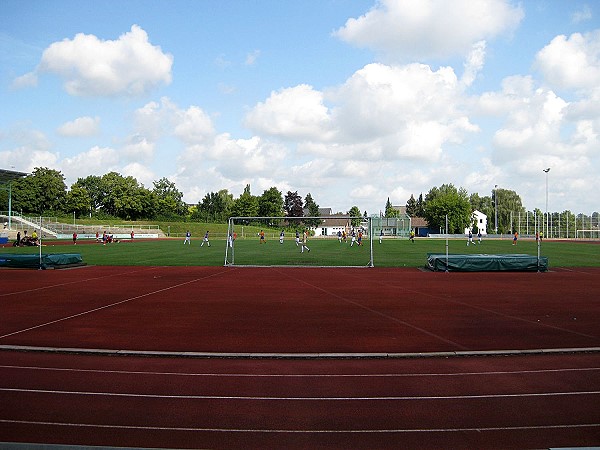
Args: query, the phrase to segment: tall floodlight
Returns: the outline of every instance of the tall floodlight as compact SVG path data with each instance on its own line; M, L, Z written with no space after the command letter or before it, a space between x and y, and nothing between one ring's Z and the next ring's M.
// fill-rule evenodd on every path
M549 238L548 229L548 223L549 219L548 212L548 173L550 170L550 168L548 168L543 170L546 174L546 207L545 205L546 211L546 237Z
M495 234L498 234L498 224L497 205L497 191L498 185L495 185L494 192L495 211Z

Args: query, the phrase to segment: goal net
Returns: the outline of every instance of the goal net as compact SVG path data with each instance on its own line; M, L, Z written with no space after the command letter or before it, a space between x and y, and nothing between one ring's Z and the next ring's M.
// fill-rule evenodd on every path
M256 266L373 267L372 222L370 217L354 217L337 215L331 216L278 217L231 217L228 222L228 227L225 252L225 266Z

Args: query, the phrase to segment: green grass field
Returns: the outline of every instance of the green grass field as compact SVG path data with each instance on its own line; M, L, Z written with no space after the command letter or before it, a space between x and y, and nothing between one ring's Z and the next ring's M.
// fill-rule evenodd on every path
M139 240L105 245L82 243L76 246L47 240L42 248L42 253L81 253L84 262L90 265L180 266L221 266L225 264L225 240L211 240L211 247L201 246L201 238L192 239L191 245L183 245L183 238L159 240ZM266 244L260 245L258 238L238 239L235 245L235 264L253 265L366 266L369 261L369 249L370 241L366 240L363 247L350 247L349 243L339 244L337 239L311 239L308 244L312 251L301 254L292 237L287 239L281 246L277 239L268 239ZM413 244L406 239L385 239L381 245L376 239L373 244L374 254L374 266L379 267L424 267L428 253L446 253L446 243L445 239L417 238ZM541 248L541 256L549 257L549 267L600 267L600 243L566 241L544 241ZM522 253L537 256L537 246L535 241L521 239L515 247L510 240L484 240L481 245L466 246L465 240L449 240L448 253L459 254L509 254ZM38 247L3 247L0 253L36 254L40 251Z

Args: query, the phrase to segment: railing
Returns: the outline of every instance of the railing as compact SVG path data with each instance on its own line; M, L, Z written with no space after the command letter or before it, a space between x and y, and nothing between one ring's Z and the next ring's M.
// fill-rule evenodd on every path
M114 225L106 224L91 225L75 224L77 223L70 224L58 221L57 217L43 216L24 216L13 211L11 214L11 229L22 231L32 229L41 229L43 233L49 235L68 234L70 235L75 232L79 234L94 234L98 231L101 235L105 230L108 234L128 233L133 232L137 234L145 234L143 233L163 235L159 225L134 224L136 223ZM8 222L8 212L4 212L0 211L0 219L4 222Z

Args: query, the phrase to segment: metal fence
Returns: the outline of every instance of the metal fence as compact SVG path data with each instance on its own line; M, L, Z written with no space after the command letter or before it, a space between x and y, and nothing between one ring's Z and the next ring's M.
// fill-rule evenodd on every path
M512 212L510 216L510 229L517 232L523 236L535 236L536 233L543 233L544 237L555 239L600 239L600 216L598 212L594 212L589 215L583 214L574 214L570 212L556 213L544 213L538 214L528 211L526 212Z

